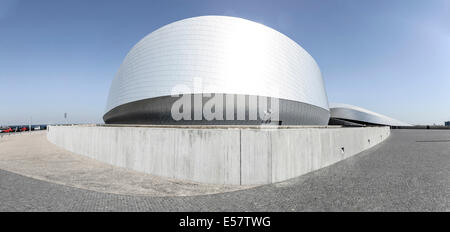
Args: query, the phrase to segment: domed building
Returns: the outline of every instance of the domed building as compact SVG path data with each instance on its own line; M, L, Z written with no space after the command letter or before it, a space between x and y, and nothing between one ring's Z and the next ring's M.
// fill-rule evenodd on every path
M330 124L341 125L348 125L348 123L353 124L360 125L379 126L412 126L412 125L384 115L356 106L346 104L338 103L330 103Z
M107 101L106 112L103 118L106 124L174 124L259 125L264 124L287 125L328 125L330 114L326 92L320 70L314 59L298 44L283 34L264 25L240 18L221 16L203 16L181 20L162 27L146 36L132 48L121 65L112 83Z

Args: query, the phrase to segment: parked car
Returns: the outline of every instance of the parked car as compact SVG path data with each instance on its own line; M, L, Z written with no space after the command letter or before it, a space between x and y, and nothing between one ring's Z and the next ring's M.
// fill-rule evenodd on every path
M9 133L14 131L10 128L5 129L1 130L2 133Z

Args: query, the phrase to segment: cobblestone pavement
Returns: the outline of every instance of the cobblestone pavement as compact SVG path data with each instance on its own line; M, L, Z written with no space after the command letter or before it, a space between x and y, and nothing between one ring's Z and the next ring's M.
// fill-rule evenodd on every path
M158 197L122 195L86 190L35 179L12 173L4 170L0 170L0 211L450 211L450 130L393 130L389 139L371 149L353 157L312 173L280 183L231 192L209 195L178 197Z

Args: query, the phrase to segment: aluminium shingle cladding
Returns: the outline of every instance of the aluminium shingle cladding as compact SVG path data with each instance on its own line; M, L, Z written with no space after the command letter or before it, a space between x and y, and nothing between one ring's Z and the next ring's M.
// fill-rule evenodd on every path
M283 34L261 24L239 18L223 16L201 16L178 21L164 26L148 35L135 45L127 55L119 69L112 83L107 101L106 112L124 104L144 99L170 95L175 86L183 85L189 88L177 93L219 93L253 95L273 97L306 103L328 110L328 101L321 73L315 61L303 48Z

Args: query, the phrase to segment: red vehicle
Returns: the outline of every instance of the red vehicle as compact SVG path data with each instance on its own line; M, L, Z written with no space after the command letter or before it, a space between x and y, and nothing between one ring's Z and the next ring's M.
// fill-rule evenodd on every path
M0 132L4 133L9 133L14 131L10 128L6 129L5 129Z
M27 131L29 129L27 127L23 127L22 129L21 127L19 131L22 132Z

